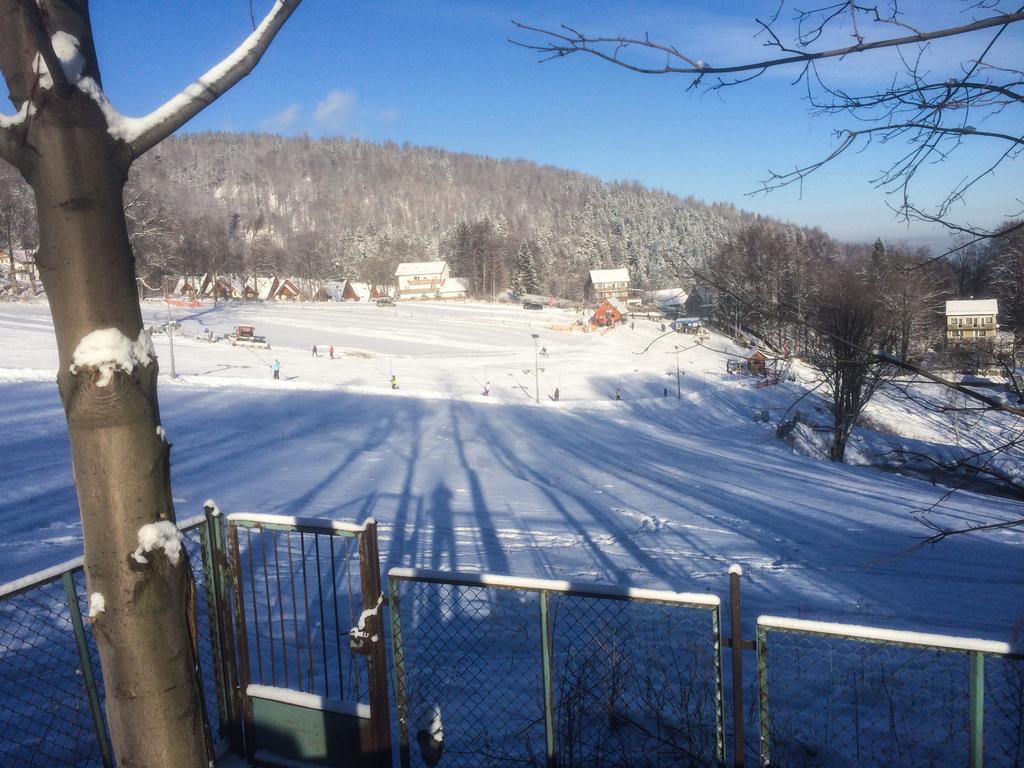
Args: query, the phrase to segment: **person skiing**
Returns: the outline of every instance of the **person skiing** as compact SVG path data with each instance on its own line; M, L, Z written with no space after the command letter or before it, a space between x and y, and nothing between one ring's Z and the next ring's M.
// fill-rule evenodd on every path
M398 387L397 377L393 374L390 379L391 390L396 390L400 387Z
M273 379L279 380L280 369L281 365L279 359L275 359L272 365L273 375Z
M482 393L483 396L489 396L490 392L490 383L489 381L485 383Z
M617 401L621 400L620 389L621 388L617 387L616 390L614 399Z
M312 356L314 357L318 357L317 350L317 346L314 344L312 347Z
M558 402L560 397L560 391L558 387L556 387L554 391L554 401Z
M334 349L333 344L329 346L329 356L332 361L334 358Z

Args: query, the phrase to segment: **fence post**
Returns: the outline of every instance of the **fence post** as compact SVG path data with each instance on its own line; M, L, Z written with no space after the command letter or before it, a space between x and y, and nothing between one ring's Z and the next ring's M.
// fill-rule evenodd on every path
M388 696L388 674L386 650L383 632L383 592L381 580L377 528L376 522L371 519L366 521L364 531L358 535L361 590L363 609L375 610L376 614L371 620L371 628L378 640L370 643L371 651L368 657L368 681L371 716L372 747L376 764L382 768L392 766L390 711Z
M984 762L983 750L984 744L983 728L984 724L984 654L973 650L969 655L970 672L969 676L970 696L970 743L969 764L970 768L983 768Z
M767 632L759 625L756 632L756 643L758 667L759 713L759 733L761 766L770 766L770 745L771 739L768 700L767 640Z
M204 505L205 527L201 529L206 587L211 631L213 635L214 665L217 688L216 693L222 720L222 729L226 727L230 751L239 755L242 749L241 724L237 694L237 680L233 623L230 607L230 573L226 553L227 546L222 515L216 506Z
M540 607L543 690L544 700L543 704L545 728L546 754L546 762L547 768L556 768L557 763L554 714L553 681L553 668L549 603L549 593L542 590L539 594Z
M395 692L399 731L399 763L402 768L409 768L411 760L409 740L407 702L405 684L404 653L400 621L401 612L400 607L399 580L392 575L389 579L389 585L392 634L392 648Z
M89 653L76 589L71 571L63 573L62 579L68 607L82 669L83 679L87 694L95 733L104 768L113 768L114 765L106 735L102 711L99 700L98 691Z
M734 754L733 763L736 768L745 768L745 745L742 658L742 634L740 600L740 579L743 571L739 565L734 564L729 568L730 580L730 636L732 687L732 707L734 738L733 745Z
M240 715L243 726L241 746L247 760L252 761L254 750L254 745L251 735L251 727L253 720L252 706L247 694L247 687L251 680L251 674L248 650L248 636L245 617L243 582L241 575L241 561L237 527L229 522L228 531L231 548L231 557L229 569L233 575L233 592L230 604L233 608L237 654L237 674L238 684L236 694L236 714ZM250 548L249 557L254 556ZM254 583L250 588L255 590Z

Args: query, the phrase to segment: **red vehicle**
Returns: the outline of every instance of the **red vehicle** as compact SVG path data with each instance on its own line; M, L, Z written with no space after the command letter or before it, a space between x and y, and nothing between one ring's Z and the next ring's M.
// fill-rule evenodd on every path
M268 349L270 346L265 337L256 335L254 326L250 325L237 325L232 333L226 337L232 345L252 346Z

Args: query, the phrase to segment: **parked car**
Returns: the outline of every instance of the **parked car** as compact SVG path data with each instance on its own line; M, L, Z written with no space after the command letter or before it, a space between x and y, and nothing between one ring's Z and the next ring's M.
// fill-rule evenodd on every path
M395 301L388 297L382 297L376 301L376 305L379 307L395 306Z

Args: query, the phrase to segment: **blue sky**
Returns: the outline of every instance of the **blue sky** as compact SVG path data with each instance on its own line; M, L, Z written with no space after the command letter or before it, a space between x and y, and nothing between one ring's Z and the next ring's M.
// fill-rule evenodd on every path
M770 168L783 169L818 158L835 146L830 119L809 116L800 88L788 84L795 72L776 72L747 85L715 93L688 91L685 77L644 77L580 56L539 65L536 55L511 45L506 38L524 36L512 28L509 19L550 26L566 23L589 32L652 36L685 46L710 62L731 62L763 54L753 19L775 10L775 0L736 2L509 2L387 0L357 3L305 0L253 74L189 124L185 130L273 131L288 135L338 135L432 146L502 158L522 158L614 179L626 179L711 202L721 201L800 224L818 226L845 240L937 239L934 230L898 224L886 206L886 196L868 184L891 149L877 147L838 161L797 189L785 189L763 197L746 197ZM248 0L107 0L92 4L94 31L108 96L123 113L137 115L153 109L232 50L251 29ZM998 214L1014 211L1020 167L1007 166L958 213L974 223L993 224ZM893 71L891 54L834 66L846 86L862 85ZM956 181L984 158L972 150L961 159L933 169L935 186ZM957 21L960 5L952 0L911 5L910 12ZM965 40L947 46L953 56L977 40ZM255 0L257 15L269 8L269 0Z

